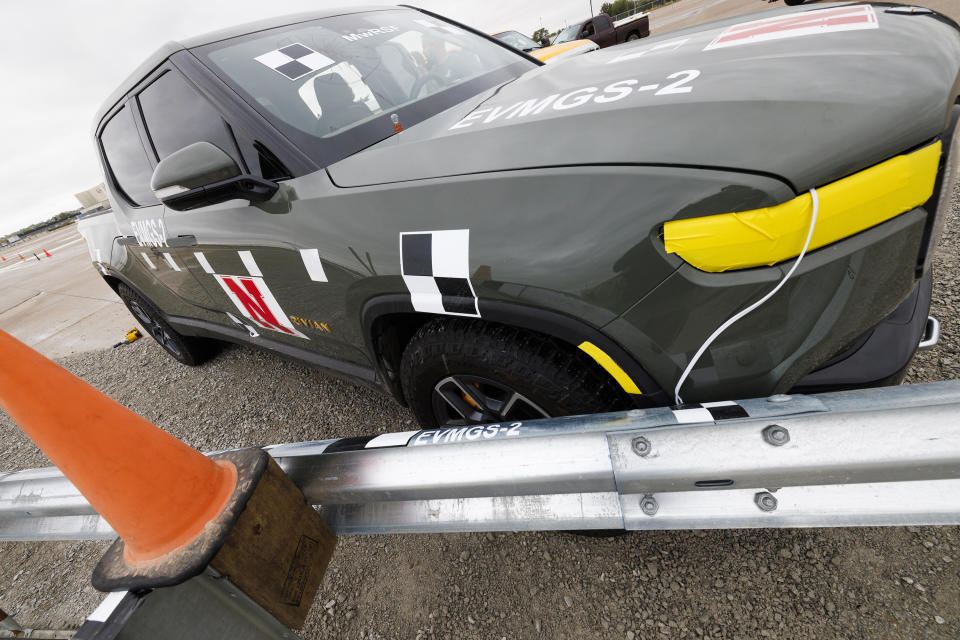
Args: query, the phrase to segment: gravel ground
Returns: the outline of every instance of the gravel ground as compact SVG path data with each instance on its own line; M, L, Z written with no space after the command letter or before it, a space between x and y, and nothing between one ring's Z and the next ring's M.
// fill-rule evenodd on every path
M960 530L956 527L895 528L709 531L636 533L614 538L586 538L564 533L482 534L343 537L301 636L305 638L680 638L960 638ZM194 447L209 450L410 429L411 414L383 396L260 352L230 346L206 366L193 369L177 365L149 339L119 349L86 353L61 360L60 364ZM106 543L0 543L0 606L27 627L76 628L102 597L89 586L89 576ZM933 313L943 321L940 346L915 358L907 381L920 382L960 377L958 227L960 192L958 187L935 259ZM6 471L45 466L49 463L5 415L0 412L0 458Z

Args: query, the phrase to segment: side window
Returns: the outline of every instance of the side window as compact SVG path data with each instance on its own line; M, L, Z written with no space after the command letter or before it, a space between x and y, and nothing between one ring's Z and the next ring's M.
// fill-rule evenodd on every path
M609 30L612 26L609 18L605 15L601 15L596 18L596 26L598 31L604 31Z
M583 38L588 38L595 35L595 29L592 21L585 24L581 36Z
M127 107L123 107L107 123L102 131L100 139L106 159L117 185L131 203L136 206L156 204L158 202L150 188L150 181L152 174L152 168L142 144L130 111Z
M167 71L138 94L138 99L149 136L160 160L193 143L203 141L213 144L237 160L238 153L235 144L225 122L217 111L176 71Z

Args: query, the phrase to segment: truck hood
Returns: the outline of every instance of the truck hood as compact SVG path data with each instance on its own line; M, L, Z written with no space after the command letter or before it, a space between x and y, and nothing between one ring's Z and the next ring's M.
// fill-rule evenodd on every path
M650 164L719 168L776 175L798 191L821 185L881 161L940 135L960 84L960 32L953 21L933 13L909 14L895 4L830 4L770 11L729 19L594 52L535 70L410 128L328 168L331 177L339 186L356 186L486 172L566 165L615 164Z

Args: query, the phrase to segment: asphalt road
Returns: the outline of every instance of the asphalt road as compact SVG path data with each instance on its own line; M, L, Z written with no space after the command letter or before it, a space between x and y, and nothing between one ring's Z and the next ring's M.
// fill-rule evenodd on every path
M343 537L302 635L307 638L789 638L960 638L960 527L897 527L851 529L745 530L637 533L614 538L586 538L564 533L480 534ZM55 357L70 370L196 448L206 450L411 429L410 413L378 394L260 352L230 346L205 366L192 369L176 364L148 339L114 350L106 349L132 321L109 291L96 291L97 278L80 243L52 251L54 258L7 272L0 262L0 326ZM76 627L102 598L88 583L105 543L0 543L0 607L28 627L63 628ZM960 378L960 189L935 258L934 312L943 322L940 346L915 358L908 382ZM0 468L9 471L50 464L5 415L0 414ZM682 0L654 14L655 18L674 18L671 27L718 16L715 11L764 8L759 0ZM69 344L84 322L90 322L89 337ZM956 16L960 8L953 0L945 8Z

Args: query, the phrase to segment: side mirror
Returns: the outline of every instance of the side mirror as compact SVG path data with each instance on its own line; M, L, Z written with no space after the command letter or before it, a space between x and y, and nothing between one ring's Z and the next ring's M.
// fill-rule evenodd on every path
M254 176L243 174L235 161L226 153L211 143L201 141L183 148L163 159L154 170L151 181L151 188L158 199L171 209L181 211L193 209L234 199L244 199L252 201L268 201L279 188L276 183Z
M542 37L540 40L540 45L543 47L547 47L551 46L550 40L546 37Z

